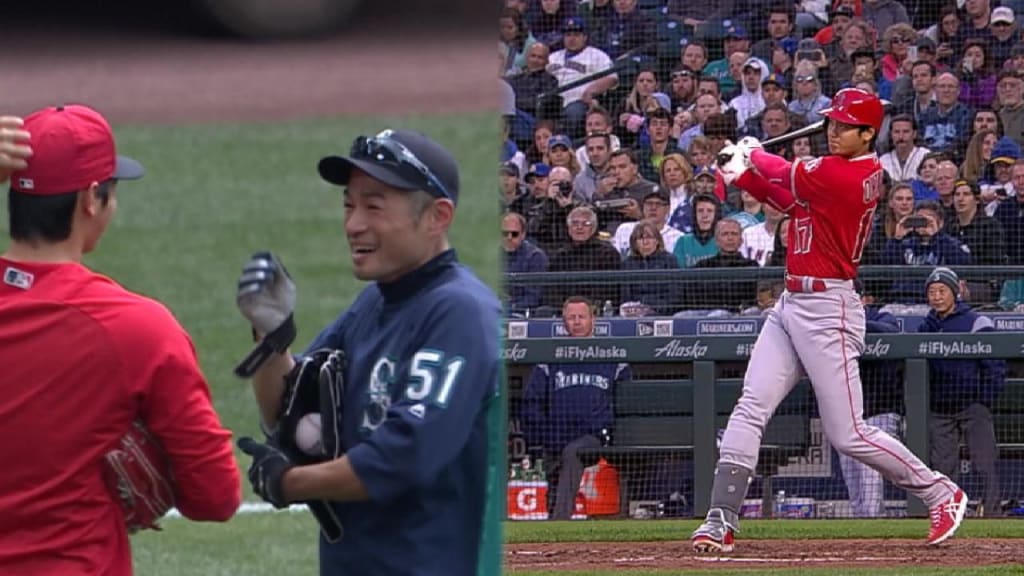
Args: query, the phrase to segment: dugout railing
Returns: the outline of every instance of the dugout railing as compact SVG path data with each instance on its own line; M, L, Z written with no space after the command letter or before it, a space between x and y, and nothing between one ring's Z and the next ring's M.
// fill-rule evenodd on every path
M736 398L744 363L748 358L756 336L670 336L591 338L586 339L506 337L503 351L512 398L519 392L531 366L541 363L574 362L625 362L634 367L639 377L629 384L646 393L629 396L634 404L626 413L637 434L618 435L612 449L603 449L610 456L647 452L693 459L693 516L703 516L708 509L713 472L717 458L716 433L723 425L722 418ZM975 333L971 334L898 334L873 336L864 360L901 360L905 426L904 443L916 454L929 461L929 387L928 358L961 359L1002 358L1010 361L1009 379L994 408L998 446L1004 458L1024 455L1024 371L1019 361L1024 358L1024 332ZM771 425L765 439L768 455L800 446L803 421L798 414L788 422L788 433L774 437ZM752 486L750 497L762 497L764 516L771 515L771 466L758 470L770 483ZM907 496L907 516L924 516L928 512L920 500ZM791 418L795 413L784 405L780 418ZM644 417L661 418L661 422L642 424ZM806 387L798 386L791 395L806 393ZM1020 479L1014 479L1012 490L1020 491ZM652 437L658 439L659 446L648 445ZM643 377L656 372L658 378Z

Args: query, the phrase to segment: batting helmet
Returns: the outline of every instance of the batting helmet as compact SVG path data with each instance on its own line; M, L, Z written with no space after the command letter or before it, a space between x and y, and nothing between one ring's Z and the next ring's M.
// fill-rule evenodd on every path
M879 131L883 121L884 113L883 105L878 97L858 88L846 88L837 92L833 98L830 106L821 110L820 114L829 119L855 126L869 126Z

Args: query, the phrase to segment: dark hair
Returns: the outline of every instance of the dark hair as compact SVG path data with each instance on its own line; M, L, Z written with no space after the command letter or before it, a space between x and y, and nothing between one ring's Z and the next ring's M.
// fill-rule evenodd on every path
M794 24L795 18L795 7L793 3L780 2L776 2L768 8L769 19L771 14L786 14L790 24Z
M584 138L584 147L586 144L586 142L593 138L599 138L603 140L608 148L611 149L611 138L609 134L605 132L594 132L587 134Z
M996 120L996 126L995 130L997 139L1004 137L1004 128L1001 116L997 111L990 107L984 106L975 109L971 119L971 125L970 129L972 137L974 132L974 123L978 115L983 112L989 113L993 114Z
M929 72L932 77L936 76L937 72L935 65L931 62L924 60L918 60L913 62L911 68L911 72L915 68L922 65L927 66Z
M609 159L611 159L622 156L627 157L631 164L638 165L638 161L636 155L634 151L628 148L621 148L615 151L610 154Z
M659 107L654 109L647 113L647 117L648 121L654 119L659 119L668 121L671 125L673 119L669 111L663 108Z
M735 116L731 114L725 114L717 113L708 117L705 121L703 127L703 134L709 138L718 136L733 140L735 140L736 130L737 130Z
M524 15L515 8L505 7L500 13L499 20L506 18L511 19L516 27L516 36L514 41L519 52L522 50L529 35L529 32Z
M974 70L975 78L985 78L995 74L995 65L993 55L986 41L979 38L971 38L966 41L962 49L961 53L965 55L967 50L973 47L977 47L982 51L984 60L983 64L980 70Z
M914 213L923 210L927 210L933 212L940 221L944 221L945 213L943 206L939 202L932 200L924 200L917 203L914 209Z
M76 191L51 195L36 195L23 193L10 188L8 194L9 235L11 239L23 242L33 242L40 241L48 243L62 242L70 237L73 217L80 192ZM97 195L104 207L109 202L110 179L98 184Z

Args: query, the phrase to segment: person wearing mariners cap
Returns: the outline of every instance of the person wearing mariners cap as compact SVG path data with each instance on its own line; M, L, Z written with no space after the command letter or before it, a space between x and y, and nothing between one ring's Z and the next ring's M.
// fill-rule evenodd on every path
M1002 516L999 480L996 469L996 443L991 408L1005 386L1007 363L1001 359L933 359L928 361L930 414L929 419L929 440L931 461L936 470L954 479L960 473L960 437L965 437L973 472L981 476L984 487L982 499L983 516ZM960 297L962 283L954 271L946 267L937 267L929 275L925 283L925 290L930 310L918 329L919 333L950 333L971 334L995 331L992 319L974 312Z
M166 454L169 482L175 508L192 520L225 521L232 517L241 502L241 485L228 431L220 423L188 334L162 304L127 290L82 264L83 255L94 251L116 212L119 182L143 177L142 164L117 154L113 133L105 117L83 104L42 108L22 119L0 118L0 180L11 180L8 194L10 243L0 257L0 358L3 367L0 431L7 439L2 452L7 468L0 478L0 574L65 574L131 576L132 566L128 529L137 529L133 505L146 494L134 493L130 502L107 476L118 471L106 458L142 425Z
M504 476L494 464L503 459L498 331L501 306L495 294L459 261L448 240L460 193L460 176L455 158L438 141L415 131L392 129L355 139L347 155L326 155L317 166L320 178L343 189L344 223L353 275L368 283L345 312L328 324L297 358L288 351L294 337L295 285L277 255L259 251L244 267L238 283L237 303L259 341L254 352L259 361L240 365L242 377L251 376L268 442L243 437L238 446L253 458L248 474L256 494L278 508L305 501L320 524L320 575L445 574L463 576L500 573L500 519L486 500L504 487ZM327 372L326 384L313 377L313 407L300 416L316 413L321 423L320 446L301 447L291 416L295 403L282 404L286 378L295 383L288 398L306 383L303 374L310 365L314 374ZM325 388L332 396L320 399Z

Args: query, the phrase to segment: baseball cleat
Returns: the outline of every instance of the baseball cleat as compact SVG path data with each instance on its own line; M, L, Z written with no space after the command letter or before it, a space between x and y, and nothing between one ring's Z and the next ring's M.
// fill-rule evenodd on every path
M694 551L698 553L728 553L734 551L734 531L724 519L724 513L719 509L710 510L706 519L693 533L691 540Z
M928 545L936 545L952 537L962 522L967 508L968 498L965 492L958 488L951 498L938 505L931 508L930 512L931 526L927 541Z

